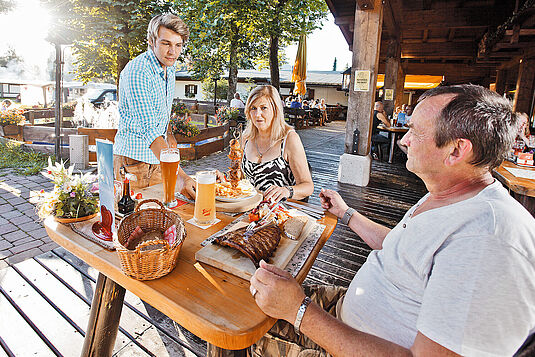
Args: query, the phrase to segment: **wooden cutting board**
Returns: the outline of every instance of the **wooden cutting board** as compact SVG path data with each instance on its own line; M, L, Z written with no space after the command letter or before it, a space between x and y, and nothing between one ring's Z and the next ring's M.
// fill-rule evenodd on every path
M247 280L250 280L256 269L252 261L237 250L227 247L223 247L216 244L209 244L195 253L195 258L199 261L210 265ZM281 240L273 255L267 262L273 264L282 269L284 269L295 253L312 229L315 221L310 218L299 236L298 240L291 240L281 235ZM241 222L232 227L237 229L246 226L247 222Z
M262 194L257 192L256 195L246 199L234 202L224 202L216 200L216 211L237 213L240 212L245 212L254 208L261 202L263 198ZM161 201L163 198L163 184L159 184L148 187L145 190L143 199L148 199L153 198L157 199Z

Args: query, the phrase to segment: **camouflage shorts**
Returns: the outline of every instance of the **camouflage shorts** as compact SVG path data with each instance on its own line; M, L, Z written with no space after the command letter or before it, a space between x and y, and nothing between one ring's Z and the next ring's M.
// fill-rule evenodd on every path
M303 334L298 335L295 333L293 325L283 320L279 320L258 342L251 347L251 356L258 357L325 357L330 356L326 351ZM336 317L336 307L337 303L345 294L347 289L342 287L329 285L307 285L303 287L306 295L310 297L312 301L316 303L333 316Z

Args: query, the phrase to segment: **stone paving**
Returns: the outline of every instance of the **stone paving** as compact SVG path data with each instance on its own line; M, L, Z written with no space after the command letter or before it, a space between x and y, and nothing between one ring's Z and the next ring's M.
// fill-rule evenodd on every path
M25 176L17 175L13 169L1 169L0 174L0 269L46 252L59 246L51 240L37 215L35 206L39 199L41 189L48 191L52 190L54 184L42 175ZM343 151L343 146L345 131L345 122L333 122L324 127L317 127L300 130L298 132L303 142L306 151L317 151L321 152L324 147L330 143L340 147L340 155ZM193 174L197 171L209 168L214 168L225 172L229 164L228 149L194 161L185 161L180 164L188 174Z

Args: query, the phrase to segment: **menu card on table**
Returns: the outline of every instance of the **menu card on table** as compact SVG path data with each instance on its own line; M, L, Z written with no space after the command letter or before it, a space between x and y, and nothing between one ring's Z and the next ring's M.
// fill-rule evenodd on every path
M115 205L114 182L113 159L113 142L106 140L96 139L96 148L98 171L99 195L101 220L93 225L92 230L95 235L99 238L110 242L116 234L115 221Z

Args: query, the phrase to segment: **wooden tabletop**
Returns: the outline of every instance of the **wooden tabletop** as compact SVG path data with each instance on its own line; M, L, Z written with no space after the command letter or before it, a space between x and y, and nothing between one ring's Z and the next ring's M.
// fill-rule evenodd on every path
M106 250L75 233L67 226L59 223L51 217L47 218L44 223L49 236L66 249L117 283L133 293L199 337L221 348L237 350L245 348L253 344L271 328L275 321L264 314L257 306L249 291L249 282L220 270L195 261L195 252L201 248L200 243L210 235L222 228L236 218L218 212L219 223L205 230L186 223L187 237L180 251L176 267L172 272L162 278L150 281L139 281L122 274L119 259L115 252ZM297 278L300 283L304 280L320 250L332 233L337 223L336 217L327 212L325 217L317 222L327 225L321 237ZM174 210L186 221L192 217L194 205L185 203Z
M388 127L382 124L380 124L376 127L379 129L385 131L393 132L398 133L406 133L409 129L408 127L404 126L400 127L396 126L392 126Z
M499 167L493 170L495 177L507 187L511 190L519 194L532 197L535 197L535 180L528 179L515 176L505 169L505 167L530 170L531 171L535 171L534 167L530 168L522 166L519 166L513 163L508 161L504 161Z

